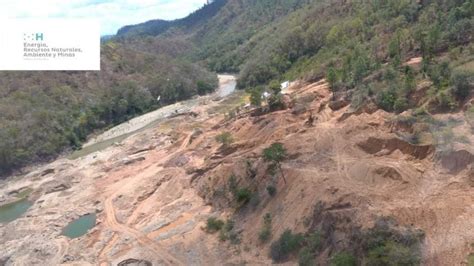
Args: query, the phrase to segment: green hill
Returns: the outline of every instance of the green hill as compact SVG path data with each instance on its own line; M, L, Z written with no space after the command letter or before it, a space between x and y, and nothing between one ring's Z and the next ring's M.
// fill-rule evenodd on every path
M194 13L203 16L190 28L174 22L164 33L156 35L144 34L146 41L150 43L166 40L179 40L182 50L177 56L196 62L203 62L212 70L219 72L240 72L239 86L247 89L277 81L300 78L311 80L325 77L330 69L336 81L336 87L347 91L362 85L375 87L373 92L378 95L386 84L386 80L401 82L405 79L439 76L436 72L446 64L455 72L460 72L455 69L472 61L472 42L474 30L474 4L472 0L445 1L441 0L383 0L354 1L340 0L335 1L323 0L257 0L231 0L215 2ZM423 71L416 73L402 67L403 63L413 57L423 57ZM218 4L219 11L206 16L206 10ZM371 82L363 82L367 77L372 77ZM379 77L376 82L372 82L374 76ZM392 90L387 94L400 94ZM458 76L465 73L450 73ZM451 80L451 75L442 78ZM395 109L388 105L386 109ZM406 71L411 72L407 78Z

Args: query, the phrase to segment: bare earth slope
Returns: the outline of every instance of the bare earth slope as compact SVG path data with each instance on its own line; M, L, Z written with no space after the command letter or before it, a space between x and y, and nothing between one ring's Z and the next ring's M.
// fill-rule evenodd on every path
M264 214L271 213L273 217L272 234L274 240L287 228L303 233L318 201L324 204L324 211L339 219L350 217L351 223L370 228L377 216L391 216L401 225L422 229L426 234L423 246L423 264L428 265L463 265L474 243L474 191L473 148L471 144L455 143L444 157L439 155L440 147L427 143L415 145L401 139L398 133L403 130L393 119L393 115L370 107L354 113L348 106L333 111L329 106L331 96L324 81L290 88L289 93L295 104L292 109L256 116L245 113L229 118L210 112L224 103L204 101L191 110L196 114L170 118L155 127L140 132L111 147L75 160L61 159L20 178L1 184L0 192L7 201L12 191L28 186L34 190L29 198L36 202L23 217L0 227L1 251L7 265L59 265L115 265L130 258L146 260L156 265L217 265L245 263L252 265L271 264L268 254L269 244L259 244L258 235ZM287 183L280 179L274 180L266 172L266 165L261 158L262 150L275 142L283 143L291 156L282 164ZM258 204L236 211L226 189L231 173L236 175L239 185L254 185L260 195ZM204 232L205 221L212 216L234 218L241 240L238 245L218 241L218 236ZM60 235L62 227L79 215L97 212L98 224L85 236L72 240ZM236 141L224 150L215 140L215 136L225 131L231 132ZM264 191L270 182L276 184L277 192L273 198ZM256 171L253 179L246 178L249 164ZM454 131L465 132L466 122L455 125ZM306 124L310 113L316 118L312 126Z

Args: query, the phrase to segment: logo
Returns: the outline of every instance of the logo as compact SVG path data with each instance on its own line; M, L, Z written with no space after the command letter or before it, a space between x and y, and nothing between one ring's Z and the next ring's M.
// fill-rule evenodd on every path
M65 18L43 19L0 19L0 70L42 70L61 71L66 70L83 71L100 70L100 26L99 21L88 19L73 19Z
M44 33L32 33L28 34L24 33L23 36L24 41L44 41Z

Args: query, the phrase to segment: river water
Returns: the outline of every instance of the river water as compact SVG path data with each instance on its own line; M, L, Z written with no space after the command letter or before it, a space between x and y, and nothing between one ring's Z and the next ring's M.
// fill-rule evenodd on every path
M75 152L68 159L76 159L85 156L94 152L102 150L117 142L120 142L132 135L144 130L155 126L160 123L165 119L173 115L189 112L205 98L209 98L213 99L218 98L222 99L232 94L236 88L236 77L233 75L224 74L218 75L219 81L219 87L215 92L207 96L199 97L169 105L132 119L108 130L84 144L82 149Z

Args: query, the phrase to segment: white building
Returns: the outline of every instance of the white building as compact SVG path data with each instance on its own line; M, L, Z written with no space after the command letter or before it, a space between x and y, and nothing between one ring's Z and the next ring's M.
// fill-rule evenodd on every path
M286 81L282 83L281 84L281 88L282 90L288 88L290 85L290 81Z

